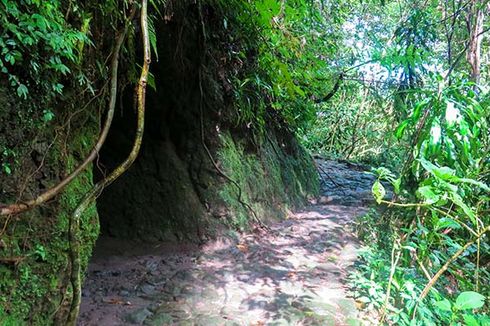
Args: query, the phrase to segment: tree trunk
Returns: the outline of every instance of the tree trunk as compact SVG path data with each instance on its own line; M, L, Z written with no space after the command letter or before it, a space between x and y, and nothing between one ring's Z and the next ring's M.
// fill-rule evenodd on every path
M467 60L471 67L470 74L470 78L477 86L480 82L481 72L481 45L483 37L484 7L485 9L487 0L472 0L472 4L470 8L468 16L467 23L469 34L469 43L467 55Z

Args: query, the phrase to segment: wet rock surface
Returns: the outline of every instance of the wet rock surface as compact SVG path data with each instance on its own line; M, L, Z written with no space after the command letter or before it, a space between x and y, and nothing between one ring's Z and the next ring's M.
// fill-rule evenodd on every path
M377 178L374 174L370 173L371 168L367 165L345 161L340 161L328 160L320 158L316 158L316 162L318 169L321 183L322 195L318 202L322 204L327 204L353 206L362 206L372 204L374 200L371 189ZM390 199L392 195L391 186L384 182L381 183L386 187L387 193L386 198Z
M79 325L262 325L358 325L356 304L346 294L345 278L356 258L357 241L351 231L351 225L354 219L365 211L363 197L346 195L348 199L324 205L313 205L304 210L290 215L288 219L271 226L271 231L256 230L247 234L242 234L210 243L200 248L160 245L151 246L136 243L114 244L109 239L107 246L118 249L96 254L90 266L85 283ZM366 177L359 171L350 167L341 169L339 163L334 168L342 171L344 177L336 176L339 185L349 185L344 191L348 192L355 188L370 189L374 177ZM324 195L335 196L324 181ZM321 163L321 167L328 172L330 167ZM340 194L340 188L334 194Z

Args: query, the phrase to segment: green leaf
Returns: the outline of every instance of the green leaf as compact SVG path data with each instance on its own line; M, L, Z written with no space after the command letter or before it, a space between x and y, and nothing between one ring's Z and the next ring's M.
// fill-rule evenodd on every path
M437 223L435 228L437 230L449 228L454 229L460 229L461 227L457 222L449 218L441 218Z
M22 98L27 99L28 89L24 84L19 84L18 88L17 89L17 95Z
M433 204L439 201L440 200L440 196L433 191L433 187L431 186L423 186L418 189L417 192L422 199L424 199L425 204Z
M481 308L484 304L485 298L484 296L476 292L472 291L466 291L468 292L463 292L457 297L456 301L455 306L458 310L475 309Z
M409 120L405 120L399 125L395 132L395 135L397 139L401 139L403 136L404 132L407 127L409 123Z
M372 169L372 173L373 173L378 176L379 179L394 179L395 177L393 173L388 169L384 167L379 167L375 169Z
M456 175L456 171L448 167L439 167L435 165L427 160L423 158L419 159L419 160L421 164L424 168L426 170L438 178L439 178L446 181L450 181L459 180L459 179Z
M401 193L400 192L401 184L402 181L401 176L400 178L391 180L391 182L394 188L394 192L397 194Z
M471 184L479 187L488 192L490 192L490 187L488 186L484 183L473 179L465 178L459 178L458 182Z
M55 115L52 111L48 110L45 110L43 111L43 115L42 119L44 122L48 122L52 120L53 120L53 119Z
M155 91L157 90L156 86L155 77L153 73L149 72L148 75L147 81L149 86Z
M463 317L466 326L480 326L480 324L476 318L473 315L465 314L464 313Z
M386 194L386 191L384 187L379 180L375 180L377 181L373 184L372 191L372 192L377 203L380 204Z
M453 191L450 195L453 202L462 209L467 216L471 219L473 223L476 223L476 216L472 209L467 205L464 202L462 197L461 196L454 192Z
M4 170L4 172L8 175L9 175L13 172L12 171L9 165L10 164L5 163L3 164L2 165L2 166Z
M148 20L148 31L149 39L151 46L151 48L154 53L156 57L156 61L158 62L159 60L157 44L157 40L156 31L153 19L152 20L151 15Z
M444 299L444 300L436 302L434 305L439 309L443 311L451 311L451 304L449 300L448 299Z

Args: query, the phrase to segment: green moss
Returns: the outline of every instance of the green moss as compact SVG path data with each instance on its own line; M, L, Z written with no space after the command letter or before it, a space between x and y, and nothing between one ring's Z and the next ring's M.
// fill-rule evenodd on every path
M267 142L263 144L258 154L246 154L243 146L233 140L229 134L222 134L221 139L221 147L218 153L219 159L227 175L238 183L242 191L241 196L242 201L251 205L259 217L266 222L283 218L289 208L303 205L307 196L315 194L318 190L318 183L315 169L307 153L298 146L294 155L287 155L282 150L273 148L274 144ZM245 229L249 225L250 213L238 200L239 190L233 183L228 182L223 185L219 194L232 213L228 220L228 224L234 228Z
M78 205L85 194L89 191L93 184L93 176L91 166L86 171L77 177L73 182L68 185L63 193L60 197L59 204L59 215L57 228L61 232L68 231L70 215ZM81 245L81 254L82 268L85 269L100 231L95 201L83 214L80 221ZM88 130L84 130L84 133L75 138L77 140L72 144L74 153L88 153L91 149L95 140L93 136L99 134L95 127ZM79 164L74 158L74 156L69 156L67 162L68 170L71 171ZM66 238L62 243L66 247ZM62 248L68 250L70 247Z
M65 188L56 201L30 212L24 213L19 219L9 223L6 232L2 237L5 247L0 250L0 257L20 257L20 262L15 266L0 265L0 325L50 325L63 299L62 293L66 291L68 283L67 274L69 267L68 219L82 196L92 187L92 173L90 167L79 175L70 185ZM97 124L93 124L93 128L83 128L70 135L71 142L67 144L66 152L71 154L67 156L60 155L63 144L58 142L45 160L55 175L61 176L64 171L71 171L78 165L78 160L86 155L95 140L97 133ZM82 263L86 266L99 231L96 209L94 204L84 215L82 221L83 244L82 249Z

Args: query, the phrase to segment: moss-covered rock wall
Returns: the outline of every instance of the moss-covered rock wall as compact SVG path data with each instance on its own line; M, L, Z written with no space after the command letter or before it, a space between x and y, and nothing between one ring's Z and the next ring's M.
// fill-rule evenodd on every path
M201 15L206 25L206 41L204 45L198 4L191 1L174 2L166 13L167 19L156 24L158 62L154 62L152 71L156 80L155 89L150 90L147 103L147 125L140 157L132 168L104 192L98 202L102 231L105 235L146 240L182 240L201 242L229 228L247 229L251 221L251 212L246 203L264 220L269 221L285 216L286 209L303 204L307 195L316 193L316 173L309 155L301 147L287 126L272 115L272 108L265 108L263 126L255 126L239 120L242 101L229 89L234 87L230 82L234 75L247 74L254 68L252 57L238 69L233 59L224 64L222 59L230 56L230 34L215 22L223 22L219 10L211 5L203 6ZM95 169L101 176L115 167L129 150L132 138L131 130L134 112L130 105L123 108L122 118L117 119L100 160L101 170Z
M240 95L233 91L233 79L254 69L254 52L249 50L249 58L231 57L241 42L222 29L223 15L214 1L205 1L201 14L196 1L169 1L155 22L158 45L158 59L151 65L156 88L149 91L147 103L147 124L141 153L131 170L103 192L96 205L87 210L81 220L82 242L82 268L86 268L100 228L105 235L154 241L161 240L203 242L234 229L247 229L252 221L250 211L241 202L247 202L262 220L267 222L284 217L288 209L302 205L308 195L317 192L317 177L311 158L297 143L292 132L273 112L272 108L260 105L262 123L255 125L240 118ZM0 204L21 202L34 197L56 184L84 159L97 139L108 101L107 81L110 75L106 66L115 33L109 15L95 4L90 27L94 45L86 48L84 66L89 66L96 88L92 93L74 79L66 82L64 95L46 104L42 93L32 94L31 100L23 101L6 85L0 85ZM129 151L134 131L134 112L132 106L132 87L121 87L116 118L107 142L95 163L82 173L54 199L22 215L0 217L0 325L38 325L63 324L68 304L71 300L69 244L68 237L69 217L82 197L97 180L123 160ZM138 57L138 27L128 39L121 64L120 85L131 85ZM239 184L242 195L238 197L238 188L228 178ZM201 22L206 29L204 38Z
M74 210L82 195L92 187L92 170L88 169L82 173L55 199L31 211L15 216L1 216L0 239L0 325L48 325L58 318L65 296L69 291L69 280L68 275L70 268L68 233L69 215ZM31 199L42 191L55 185L68 171L72 171L91 148L98 133L98 121L88 113L72 119L71 130L63 129L64 118L49 123L37 121L35 115L31 120L24 117L15 118L17 110L30 107L29 103L20 102L15 95L4 92L3 102L1 106L2 126L10 126L0 131L4 138L3 147L12 152L13 160L4 159L3 164L9 163L8 171L3 169L0 176L2 192L0 198L1 203L21 202L26 199ZM94 204L83 216L82 264L86 267L99 232L99 225ZM63 116L62 110L54 113ZM84 127L79 127L82 120Z
M110 24L118 22L103 14L104 8L98 1L86 1L73 6L63 7L63 14L74 26L78 26L82 8L88 19L90 31L94 44L80 47L76 62L63 62L70 73L61 74L37 65L43 78L42 83L36 83L34 77L29 76L33 62L25 60L34 58L43 62L49 62L49 47L42 44L27 49L18 45L17 65L7 65L10 76L15 76L28 87L28 95L20 96L12 79L7 82L7 75L3 68L0 83L0 206L29 201L56 185L82 162L98 139L100 124L107 106L109 69L105 64L111 50L114 32ZM90 165L58 195L30 211L21 214L0 216L0 325L64 325L66 310L71 300L69 241L68 233L70 216L84 194L90 190L93 184L92 166ZM81 217L82 232L81 255L82 269L86 268L99 233L98 215L94 203ZM54 80L64 92L56 92L49 87ZM18 2L22 9L36 10L36 6ZM57 47L63 48L63 35L60 31ZM57 5L53 3L51 10L56 13ZM9 34L2 34L2 39L9 38ZM58 21L60 29L65 25Z

